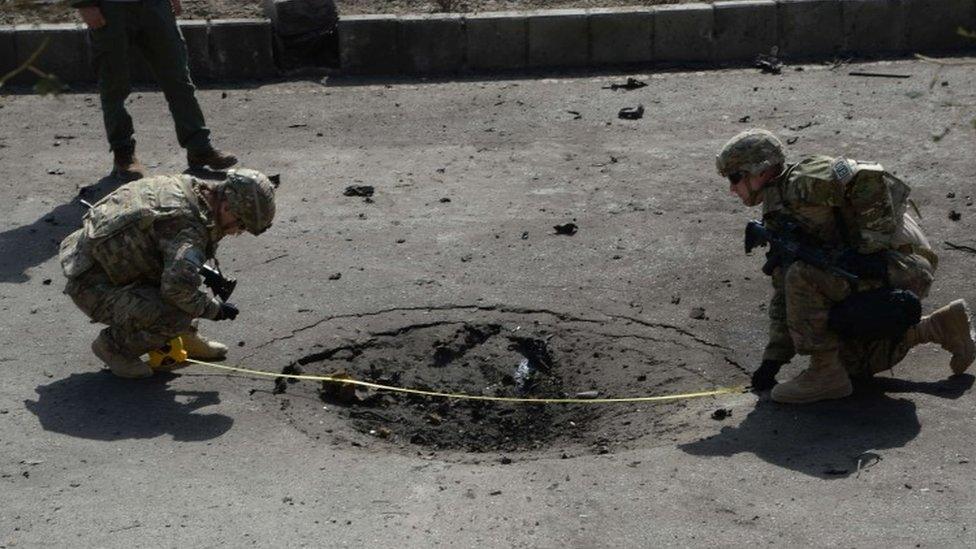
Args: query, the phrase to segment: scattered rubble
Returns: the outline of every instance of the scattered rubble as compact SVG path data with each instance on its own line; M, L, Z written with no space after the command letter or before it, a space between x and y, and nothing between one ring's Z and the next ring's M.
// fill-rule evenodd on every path
M560 224L554 226L555 234L560 235L564 235L571 236L575 235L578 231L578 227L575 223L569 222L571 223ZM527 237L527 233L523 233L523 239Z
M759 54L754 61L754 66L760 69L763 74L772 74L776 75L781 74L784 64L780 59L772 55Z
M343 193L344 196L357 197L373 197L375 190L374 186L367 185L351 185L346 187L345 191Z
M637 107L626 107L621 109L618 113L618 118L628 120L637 120L642 118L644 114L645 110L643 104L638 104Z
M647 86L647 83L632 77L628 77L625 83L612 83L607 86L605 86L601 89L620 90L624 90L628 91L641 88Z

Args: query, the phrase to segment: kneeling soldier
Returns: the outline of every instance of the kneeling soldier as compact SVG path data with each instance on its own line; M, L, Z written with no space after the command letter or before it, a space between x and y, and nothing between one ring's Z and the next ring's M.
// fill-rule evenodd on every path
M865 377L889 369L903 359L912 346L936 342L953 355L949 363L952 373L961 374L973 363L976 349L965 301L959 299L923 318L919 301L929 293L938 261L915 219L907 213L909 186L875 164L824 156L809 156L794 164L786 164L782 142L769 131L754 129L740 133L728 141L717 156L717 172L730 180L730 190L747 206L763 205L762 223L752 222L747 233L747 250L753 246L752 238L771 245L763 271L772 277L774 292L769 308L769 339L760 368L753 374L753 387L758 390L772 389L772 400L788 403L804 403L844 397L852 393L850 376ZM810 355L809 366L791 381L776 385L776 373L797 354Z
M211 297L201 289L201 270L212 277L214 270L205 264L214 257L218 242L225 236L247 231L257 236L270 227L275 213L274 186L266 176L254 170L230 170L225 180L216 184L185 175L150 177L123 186L93 205L83 220L83 227L61 242L60 259L67 281L65 291L80 309L94 321L108 325L92 343L93 352L115 375L126 378L151 377L153 369L139 358L144 354L162 347L173 338L181 337L188 356L203 359L222 358L228 350L225 345L205 339L197 334L197 319L232 320L239 314L235 306L225 301L229 291L214 291L225 298Z

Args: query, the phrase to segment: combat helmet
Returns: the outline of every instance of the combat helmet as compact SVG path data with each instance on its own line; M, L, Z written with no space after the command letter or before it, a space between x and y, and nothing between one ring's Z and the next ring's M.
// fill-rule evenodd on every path
M755 175L770 167L780 165L785 162L785 156L783 144L773 133L763 129L753 128L742 132L731 138L722 148L716 158L716 167L721 176L726 177L730 174L739 171Z
M232 213L243 223L245 230L255 235L261 234L271 226L275 212L275 185L267 176L255 170L243 169L228 170L227 176L223 184L223 191Z

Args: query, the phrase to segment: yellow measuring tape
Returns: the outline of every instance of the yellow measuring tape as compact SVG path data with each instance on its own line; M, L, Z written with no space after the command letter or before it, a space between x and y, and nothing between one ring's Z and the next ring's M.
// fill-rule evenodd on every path
M670 395L635 397L605 398L529 398L474 395L421 390L379 384L351 379L347 379L325 376L277 373L204 362L187 358L186 362L222 370L257 376L302 380L331 382L354 385L380 390L434 397L457 399L517 403L554 404L631 403L668 401L731 394L745 393L745 386L727 387L707 391Z

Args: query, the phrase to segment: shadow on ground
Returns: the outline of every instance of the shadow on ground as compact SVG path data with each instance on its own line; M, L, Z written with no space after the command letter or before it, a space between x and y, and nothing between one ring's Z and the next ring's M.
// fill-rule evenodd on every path
M972 375L961 375L937 382L917 382L888 378L877 378L857 388L855 394L849 398L803 406L782 405L762 399L738 426L724 428L714 436L679 446L684 451L697 457L728 456L747 451L771 464L823 479L845 478L883 459L882 450L901 447L917 436L920 430L915 403L905 398L893 398L890 394L921 393L948 399L957 399L972 387L975 379Z
M73 374L67 378L35 388L39 398L35 401L25 401L25 407L36 416L44 430L81 438L106 441L152 438L169 434L177 441L202 441L219 437L231 428L234 419L220 414L197 414L195 410L220 403L220 399L215 391L176 391L167 386L176 376L172 374L158 374L145 380L124 380L104 371Z
M81 218L88 209L82 202L94 203L117 188L123 182L108 175L95 184L82 188L79 193L71 202L58 206L29 225L19 227L0 233L0 257L4 258L0 265L0 283L22 283L30 279L26 271L43 263L58 253L60 242L69 234L81 226Z

